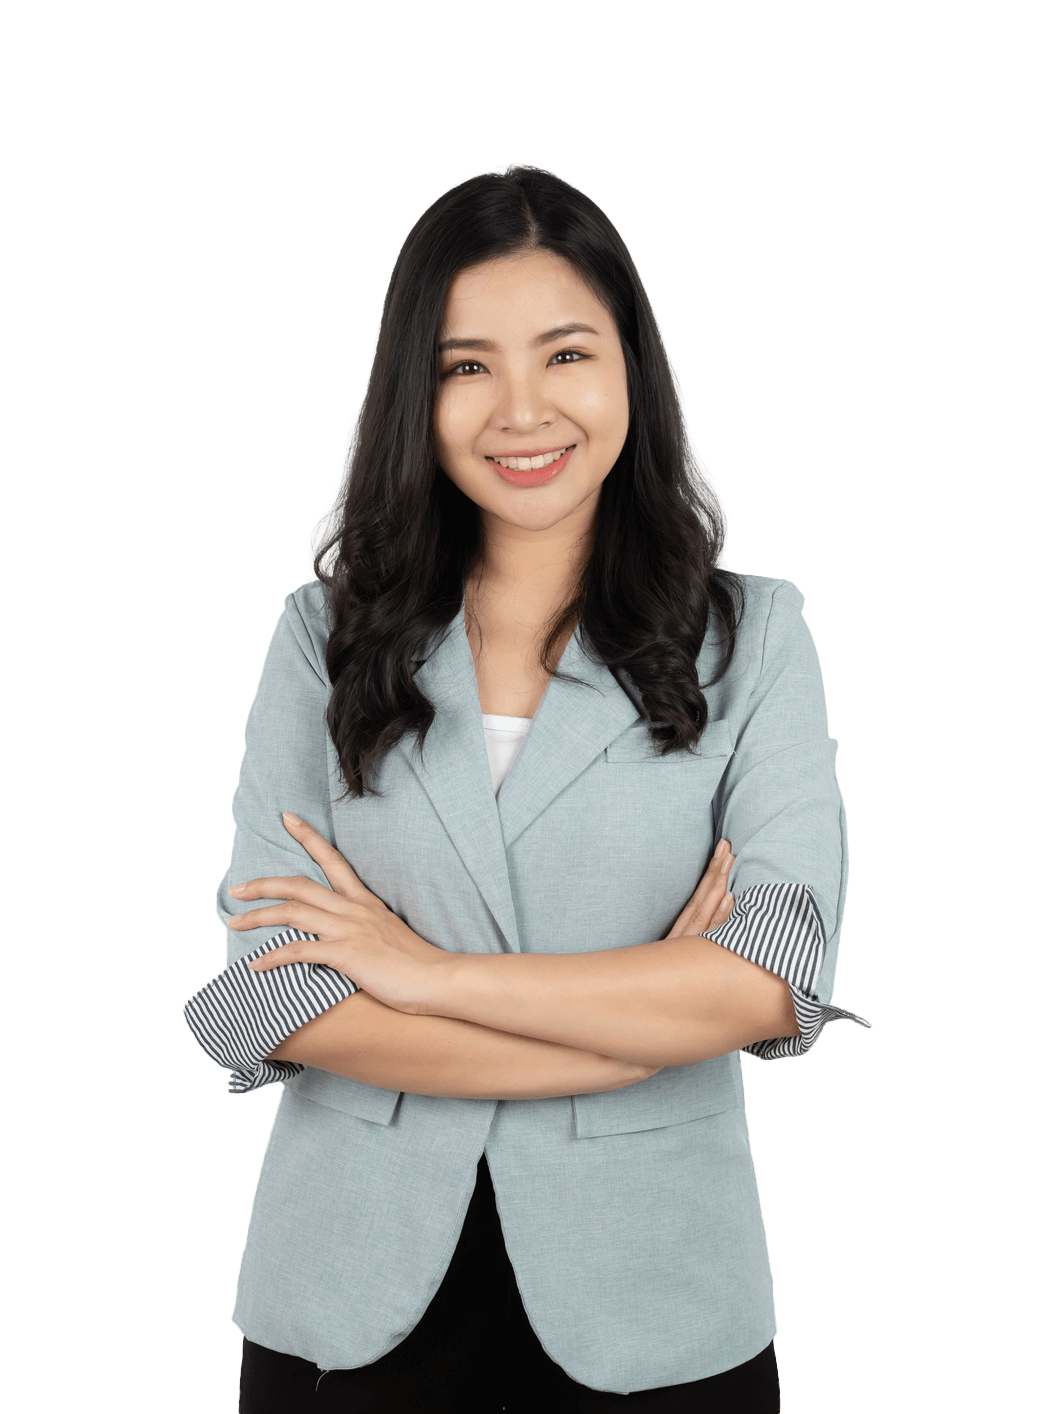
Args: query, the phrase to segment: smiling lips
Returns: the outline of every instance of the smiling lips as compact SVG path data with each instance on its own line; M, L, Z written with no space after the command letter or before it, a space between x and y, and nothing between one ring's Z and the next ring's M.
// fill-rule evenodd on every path
M555 451L539 452L535 455L529 454L518 457L488 457L488 461L496 462L500 467L505 467L512 471L528 471L532 469L538 472L541 467L547 467L564 457L565 452L573 450L575 443L571 443L568 447L557 447Z
M552 479L563 470L575 444L544 452L531 453L524 455L486 458L504 480L517 486L532 486L542 484Z

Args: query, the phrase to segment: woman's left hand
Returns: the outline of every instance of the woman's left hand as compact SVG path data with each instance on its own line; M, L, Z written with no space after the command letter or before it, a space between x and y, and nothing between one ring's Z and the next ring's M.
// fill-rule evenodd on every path
M425 1011L431 972L448 961L448 954L419 936L363 885L342 855L308 824L288 812L282 817L285 827L323 871L331 889L303 876L260 878L229 888L231 895L241 901L258 898L279 898L286 901L230 917L227 924L234 932L268 926L291 927L317 935L318 941L291 941L247 965L260 972L292 962L321 963L341 972L378 1000L398 1011L415 1014Z
M728 840L720 839L706 870L693 894L666 937L671 938L687 935L697 935L717 927L729 917L734 905L734 896L727 890L729 874L736 857Z

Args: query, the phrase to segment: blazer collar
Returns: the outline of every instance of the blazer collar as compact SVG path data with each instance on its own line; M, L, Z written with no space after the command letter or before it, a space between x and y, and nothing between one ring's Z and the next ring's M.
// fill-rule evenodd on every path
M622 732L640 716L638 705L607 668L590 657L578 628L569 640L557 668L580 681L550 680L516 759L496 799L492 785L472 651L465 631L464 606L433 644L414 677L437 711L419 759L413 734L405 735L398 748L418 777L512 951L521 950L505 852L563 790Z

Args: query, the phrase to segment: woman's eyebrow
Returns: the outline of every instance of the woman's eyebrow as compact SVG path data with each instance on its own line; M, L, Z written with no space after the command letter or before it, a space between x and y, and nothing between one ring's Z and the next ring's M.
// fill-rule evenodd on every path
M574 322L551 329L536 337L532 342L534 347L540 347L548 343L579 333L586 333L598 336L597 330L584 323ZM477 338L458 336L441 341L437 350L442 353L456 349L460 349L492 352L496 347L493 341Z

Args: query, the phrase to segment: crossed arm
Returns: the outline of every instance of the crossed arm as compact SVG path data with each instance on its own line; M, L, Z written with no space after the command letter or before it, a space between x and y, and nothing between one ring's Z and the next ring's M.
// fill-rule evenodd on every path
M669 1065L688 1065L778 1036L799 1036L790 990L783 979L704 937L683 937L592 953L452 953L425 1016L396 1011L360 990L308 1022L273 1051L269 1059L290 1060L387 1089L468 1099L537 1099L623 1089Z
M596 1050L630 1062L655 1067L687 1064L718 1056L759 1040L798 1033L788 985L777 976L703 937L674 935L662 940L632 947L570 955L451 956L440 971L428 1006L435 1014L450 1015L541 1039Z

